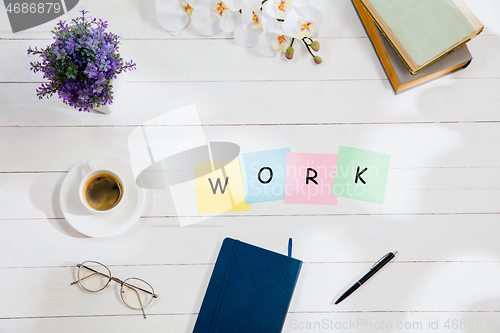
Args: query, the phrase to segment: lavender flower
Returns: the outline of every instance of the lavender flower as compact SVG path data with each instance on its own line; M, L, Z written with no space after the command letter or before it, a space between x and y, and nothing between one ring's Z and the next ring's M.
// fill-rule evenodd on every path
M37 90L37 95L41 100L44 96L48 98L57 92L64 103L82 111L87 111L98 106L112 103L112 87L111 80L122 72L136 69L136 64L131 61L125 63L118 52L119 46L118 36L105 30L108 25L107 21L90 17L85 17L86 11L81 11L82 16L72 20L72 24L68 24L64 21L60 21L52 31L54 42L43 50L29 47L28 54L38 54L43 60L36 62L31 62L31 70L35 73L41 70L44 79L48 79L48 83L43 83Z

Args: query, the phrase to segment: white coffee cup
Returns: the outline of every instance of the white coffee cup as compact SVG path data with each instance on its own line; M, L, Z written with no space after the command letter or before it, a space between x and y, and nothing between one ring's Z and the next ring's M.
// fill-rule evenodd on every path
M108 214L117 210L122 204L124 200L125 190L124 182L119 175L112 171L107 169L97 169L92 160L88 160L87 164L89 172L82 180L79 187L79 196L82 203L92 214Z

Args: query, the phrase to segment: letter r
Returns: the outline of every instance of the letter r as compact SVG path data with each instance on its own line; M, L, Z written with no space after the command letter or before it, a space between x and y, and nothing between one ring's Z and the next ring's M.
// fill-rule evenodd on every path
M314 180L317 176L317 171L311 168L307 168L306 181L306 186L309 182L309 180L310 180L316 184L317 186L318 184L319 183L315 180ZM311 177L309 174L310 171L314 172L314 176Z

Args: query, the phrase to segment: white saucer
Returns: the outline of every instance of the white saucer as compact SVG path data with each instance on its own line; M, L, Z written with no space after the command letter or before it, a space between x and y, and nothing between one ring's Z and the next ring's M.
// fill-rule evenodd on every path
M112 171L119 175L123 181L127 193L123 198L124 201L117 210L108 214L93 214L86 209L79 197L79 189L80 183L83 178L89 171L86 163L88 159L82 161L72 168L62 183L60 194L60 205L64 216L70 225L75 229L86 236L95 237L110 237L118 235L128 230L135 224L142 214L145 204L146 192L144 188L137 186L131 165L128 161L118 157L102 155L90 158L94 163L97 169L107 169Z

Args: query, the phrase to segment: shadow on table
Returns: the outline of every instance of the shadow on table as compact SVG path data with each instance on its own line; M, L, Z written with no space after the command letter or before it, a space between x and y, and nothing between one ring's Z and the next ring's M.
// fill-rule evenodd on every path
M88 238L88 237L78 232L62 217L62 213L59 201L59 197L62 183L67 174L68 173L44 173L37 175L30 188L29 194L31 203L39 210L45 214L49 223L58 231L67 236L78 238Z
M407 146L410 151L425 161L419 161L408 155L409 161L405 168L418 168L421 177L411 184L417 189L423 190L421 195L412 197L417 201L407 205L414 215L414 223L408 223L402 230L409 235L405 246L413 245L415 249L428 246L441 249L434 259L438 261L439 268L432 265L422 265L422 269L413 276L413 285L408 285L408 290L425 290L424 282L431 276L446 283L443 277L445 272L451 276L454 263L459 263L458 274L470 275L471 285L462 285L450 281L447 287L450 293L455 287L457 292L467 296L466 290L481 292L488 289L498 291L498 285L477 286L489 280L485 278L483 266L492 261L491 267L495 268L500 257L500 250L495 239L497 228L494 220L499 208L489 198L498 188L498 177L487 178L489 174L493 175L498 165L494 165L497 159L492 158L495 145L493 123L475 123L479 120L493 121L498 120L498 113L493 107L498 96L479 80L458 80L443 78L416 88L410 93L415 93L415 108L421 115L421 121L433 123L408 125L407 133L396 139L415 144ZM436 301L437 307L446 306L449 311L450 322L457 317L460 332L498 332L500 328L500 315L496 312L500 307L500 298L488 298L468 305L466 299L460 305L441 299ZM436 221L433 232L426 234L420 233L418 221L430 220ZM400 301L392 306L399 308L411 302L410 297L418 295L410 293L402 296ZM490 319L490 328L477 328L479 321L485 325ZM494 320L498 320L495 330L491 325ZM433 304L428 304L428 310L433 310ZM404 98L402 93L395 98ZM422 136L412 139L417 133Z
M390 221L391 230L379 237L380 244L387 244L388 251L394 248L401 252L395 262L405 259L405 249L422 252L421 258L413 257L410 263L403 262L391 264L393 269L403 270L414 269L411 280L406 282L404 288L397 286L389 290L391 301L381 303L383 310L396 310L407 309L402 313L411 313L416 310L440 313L445 312L440 318L447 316L451 319L480 320L484 325L490 320L489 332L499 332L500 326L500 298L486 298L479 302L468 304L473 297L465 299L458 304L443 298L448 294L456 293L462 296L472 293L483 293L487 290L498 291L498 285L485 278L486 266L495 268L500 257L500 249L497 245L498 229L495 221L498 208L491 196L497 193L499 178L494 176L498 159L492 153L497 145L494 128L498 128L498 112L492 108L497 105L498 94L493 93L494 89L477 80L456 80L444 78L382 101L388 102L385 112L393 112L394 116L390 124L367 129L351 144L363 148L390 153L397 167L390 170L389 178L399 175L398 179L389 180L385 204L381 206L363 206L367 213L380 215L373 218L379 228L387 227L383 221ZM367 309L361 290L346 305L353 309ZM450 280L455 271L468 276L459 280ZM476 326L471 328L465 327L460 332L483 332ZM435 292L440 284L447 290L430 295L429 286ZM359 240L359 246L366 254L372 251ZM495 331L490 325L495 320L499 320ZM373 282L389 272L386 268ZM427 250L433 248L440 251L432 254ZM401 108L401 114L396 115L397 108ZM343 284L342 288L347 288L352 284ZM329 299L340 296L340 292Z
M449 149L445 150L433 161L427 181L429 185L440 182L443 190L441 197L452 196L449 200L427 197L423 198L423 206L433 208L449 215L462 228L448 228L446 234L447 246L442 249L443 257L455 256L458 260L467 260L478 261L463 266L462 275L472 270L476 280L471 280L470 285L460 286L465 290L477 291L492 290L491 294L497 295L499 281L491 283L487 276L498 276L500 249L497 245L498 230L497 225L498 204L496 200L491 200L500 184L496 175L499 167L493 151L498 147L496 136L498 125L498 83L487 80L466 80L453 78L465 78L477 69L475 76L481 76L479 59L472 62L468 68L449 77L435 82L435 87L423 87L418 102L418 107L426 119L431 119L439 123L434 125L442 129L444 139ZM500 298L488 298L483 295L478 295L481 300L469 305L458 318L458 329L464 332L500 332ZM449 209L437 207L436 202L443 201L442 205L448 202L453 202ZM445 176L448 180L438 180ZM490 268L483 268L486 264ZM482 288L477 287L483 283Z
M487 332L500 332L500 313L497 311L500 307L500 298L491 298L472 304L466 312L455 322L451 322L452 325L460 327L467 327L462 331L468 333Z

